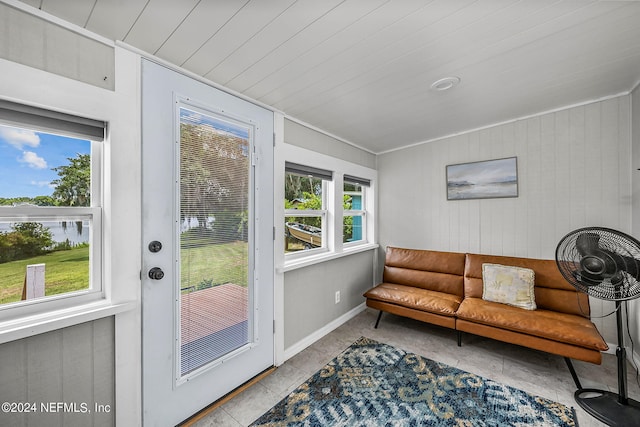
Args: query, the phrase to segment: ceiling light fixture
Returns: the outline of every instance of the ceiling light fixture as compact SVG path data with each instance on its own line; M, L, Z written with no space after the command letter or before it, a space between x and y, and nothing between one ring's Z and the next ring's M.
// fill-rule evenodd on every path
M452 88L460 83L460 78L455 76L450 76L438 80L432 83L431 88L437 91L444 91Z

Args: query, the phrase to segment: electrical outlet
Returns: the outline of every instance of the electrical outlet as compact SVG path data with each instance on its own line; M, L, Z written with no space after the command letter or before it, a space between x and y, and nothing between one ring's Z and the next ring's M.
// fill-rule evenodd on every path
M335 304L338 304L340 301L340 291L336 291L335 296Z

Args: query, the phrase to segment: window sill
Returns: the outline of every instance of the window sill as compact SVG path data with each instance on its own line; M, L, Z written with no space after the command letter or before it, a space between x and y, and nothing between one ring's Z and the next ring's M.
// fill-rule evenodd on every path
M66 309L51 311L44 313L6 321L0 324L0 344L63 328L90 321L110 316L127 311L135 309L137 303L133 302L112 303L104 300L81 305Z
M377 249L380 245L373 243L370 243L346 248L341 252L325 252L317 255L313 255L306 257L285 262L284 266L276 268L276 273L283 273L301 268L347 256L366 251Z

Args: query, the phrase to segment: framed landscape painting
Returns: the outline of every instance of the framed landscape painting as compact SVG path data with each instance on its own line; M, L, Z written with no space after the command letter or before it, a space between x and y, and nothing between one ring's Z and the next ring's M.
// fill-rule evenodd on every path
M450 165L446 166L447 192L447 200L456 200L518 197L517 168L517 157Z

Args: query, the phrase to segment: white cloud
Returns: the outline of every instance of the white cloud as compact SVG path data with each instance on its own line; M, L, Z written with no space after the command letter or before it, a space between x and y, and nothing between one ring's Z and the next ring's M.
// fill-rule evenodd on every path
M52 181L31 181L31 184L38 187L44 187L55 188L54 184L53 186L51 182Z
M39 156L35 153L30 151L24 151L22 158L17 159L21 162L26 163L30 167L36 169L43 169L47 168L47 163L45 159Z
M35 132L27 130L15 128L10 127L0 126L0 139L2 139L14 147L18 149L22 149L26 146L31 147L38 147L40 143L40 138Z

